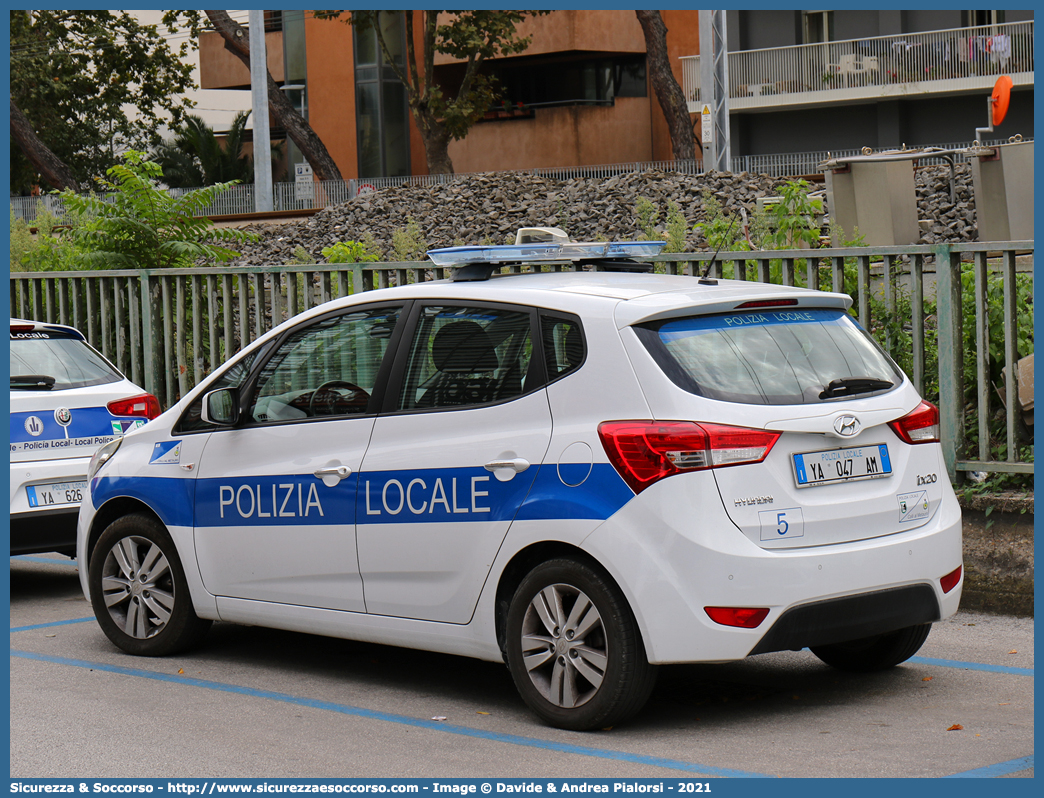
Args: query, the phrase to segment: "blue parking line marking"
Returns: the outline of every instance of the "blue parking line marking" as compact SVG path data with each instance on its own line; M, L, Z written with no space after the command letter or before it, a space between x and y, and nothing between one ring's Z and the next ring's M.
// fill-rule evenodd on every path
M275 701L369 719L396 723L446 733L520 746L604 759L627 762L716 777L747 778L772 778L770 774L751 772L611 750L555 742L458 726L286 694L182 676L87 661L12 650L11 657L66 665L172 683Z
M45 628L88 622L96 620L94 616L90 617L60 621L11 628L10 631L12 633L28 631Z
M943 778L994 778L1034 768L1034 755L1028 756L951 775Z
M911 663L932 665L944 667L1002 673L1016 675L1034 676L1033 668L1027 668L993 665L979 663L920 657L915 656L906 661Z
M17 560L25 562L29 562L70 566L77 567L77 561L73 559L64 559L60 560L41 557L37 557L26 555L12 555L10 560Z

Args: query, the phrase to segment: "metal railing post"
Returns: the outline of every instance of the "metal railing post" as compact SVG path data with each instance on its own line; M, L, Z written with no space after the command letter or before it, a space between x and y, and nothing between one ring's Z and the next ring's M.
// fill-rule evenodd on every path
M938 344L940 437L945 465L951 482L958 484L956 465L958 454L963 447L963 334L962 325L960 253L953 251L950 245L944 244L933 247L936 263L938 314Z
M159 382L159 375L161 371L161 362L159 340L159 327L161 323L159 308L160 296L160 288L158 282L152 278L150 270L142 270L138 277L141 313L142 347L144 354L144 389L158 398L163 395Z

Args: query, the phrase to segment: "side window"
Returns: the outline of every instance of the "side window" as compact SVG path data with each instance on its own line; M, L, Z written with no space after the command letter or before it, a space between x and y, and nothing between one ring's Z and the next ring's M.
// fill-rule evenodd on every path
M530 312L482 308L430 306L423 309L412 343L398 409L435 408L482 404L507 400L525 393L532 355Z
M343 417L365 413L395 324L400 314L400 307L351 312L328 318L293 332L271 356L258 375L247 412L248 420L258 423L291 421L317 417Z
M208 386L208 391L231 387L241 387L255 364L272 345L269 343L256 350L252 354L237 361ZM218 428L214 425L205 423L201 417L202 400L205 393L199 396L185 411L173 430L173 434L180 434L199 431L211 431Z
M547 376L549 382L573 371L579 367L585 356L585 343L579 320L573 317L560 317L541 314L541 327Z

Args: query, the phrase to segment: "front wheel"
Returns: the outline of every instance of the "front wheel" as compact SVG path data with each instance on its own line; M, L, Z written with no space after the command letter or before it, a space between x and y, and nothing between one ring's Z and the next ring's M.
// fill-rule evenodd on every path
M893 667L909 659L920 649L930 632L931 624L927 623L909 627L893 632L838 644L811 647L811 651L826 664L844 671L864 673L883 670Z
M130 654L145 656L161 656L184 650L199 641L210 626L210 621L198 618L194 613L183 569L174 544L164 526L155 518L141 513L120 517L108 526L97 542L89 565L88 578L92 605L97 619L104 633L116 646Z
M563 729L588 730L615 725L642 709L655 683L656 668L648 663L636 621L621 592L608 575L585 562L565 558L547 561L533 569L519 586L509 608L506 621L507 661L514 681L524 701L546 722Z

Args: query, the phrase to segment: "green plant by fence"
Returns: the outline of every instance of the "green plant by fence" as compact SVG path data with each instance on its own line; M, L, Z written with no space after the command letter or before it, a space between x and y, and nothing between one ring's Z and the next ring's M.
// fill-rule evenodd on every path
M1001 367L1012 375L1018 360L1032 351L1032 274L1019 273L1016 256L1033 254L1032 240L946 245L728 252L676 253L654 257L658 270L668 273L778 283L849 293L855 298L853 313L905 369L921 393L940 405L944 455L950 477L969 471L1033 474L1032 446L1025 444L1016 390L1007 390L1001 406L998 392ZM92 343L135 381L171 406L219 364L279 323L323 302L357 292L449 277L449 271L427 262L407 262L25 273L11 273L11 316L67 324L80 328ZM569 264L538 267L548 271L572 270ZM502 270L516 273L532 268L515 265Z

